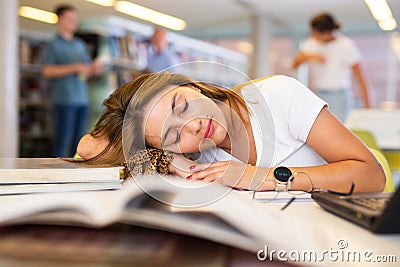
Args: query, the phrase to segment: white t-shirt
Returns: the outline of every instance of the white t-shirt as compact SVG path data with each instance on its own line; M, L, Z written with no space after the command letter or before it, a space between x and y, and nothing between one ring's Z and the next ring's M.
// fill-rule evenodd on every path
M320 54L325 58L325 62L320 63L314 62L309 62L310 74L310 80L315 90L332 90L347 89L351 88L352 76L352 71L351 67L359 62L361 58L360 52L353 41L349 38L341 34L337 34L336 39L326 43L322 43L311 37L306 40L301 49L304 53L316 53Z
M254 84L249 85L242 89L242 94L246 102L251 113L250 117L254 136L257 153L257 161L256 165L260 167L271 167L281 165L289 166L293 167L298 166L312 166L321 165L327 163L314 150L305 143L312 126L321 109L327 104L311 91L298 81L293 78L281 75L277 75L260 81ZM217 148L202 152L199 162L223 161L228 160L238 160L228 153L221 149Z

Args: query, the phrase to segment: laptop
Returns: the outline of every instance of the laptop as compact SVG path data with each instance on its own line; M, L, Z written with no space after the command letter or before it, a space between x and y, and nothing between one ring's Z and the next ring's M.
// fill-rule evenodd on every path
M330 212L350 221L375 233L400 233L400 187L398 187L395 193L355 193L349 196L342 196L324 192L312 193L312 199L324 209Z

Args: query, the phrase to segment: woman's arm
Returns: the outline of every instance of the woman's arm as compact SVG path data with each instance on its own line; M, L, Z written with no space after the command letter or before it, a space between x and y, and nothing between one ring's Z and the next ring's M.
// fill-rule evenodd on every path
M298 168L291 168L292 172L301 171L306 172L312 179L315 186L321 188L325 188L340 191L348 191L353 181L355 184L355 190L364 192L375 191L381 191L384 189L386 178L382 167L370 150L353 134L329 112L327 108L323 108L317 118L313 125L306 141L318 154L328 162L328 164L314 167ZM298 183L294 182L294 188L303 189L307 188L307 184L300 180Z
M314 123L307 138L306 143L312 147L312 148L329 163L324 165L311 167L289 167L293 173L300 171L305 172L310 176L315 187L346 192L350 189L351 183L355 182L355 191L361 192L378 191L382 191L385 185L385 176L381 166L369 149L325 108L323 108ZM193 169L192 180L203 180L208 182L215 181L234 187L252 190L257 187L261 190L274 190L273 175L273 171L269 168L262 168L236 162L228 161L197 165ZM310 183L305 176L299 176L299 179L293 181L292 190L303 190L308 191L310 188ZM258 187L264 177L267 179Z
M326 60L325 59L321 54L311 53L305 53L301 51L294 57L292 64L292 68L297 68L301 65L306 62L313 62L322 63Z
M366 108L370 108L371 106L367 84L361 68L360 64L355 64L352 68L353 72L353 75L358 82L359 86L361 90L362 100L363 98L364 105Z
M173 159L171 163L170 161L169 167L169 171L174 174L180 177L185 178L189 181L191 179L190 175L192 174L190 170L190 167L195 165L195 161L189 159L180 154L173 154Z

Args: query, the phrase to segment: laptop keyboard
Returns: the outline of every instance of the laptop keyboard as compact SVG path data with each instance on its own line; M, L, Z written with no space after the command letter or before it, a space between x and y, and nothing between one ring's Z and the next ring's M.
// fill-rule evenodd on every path
M348 201L373 210L382 210L390 200L390 198L348 198L347 201Z

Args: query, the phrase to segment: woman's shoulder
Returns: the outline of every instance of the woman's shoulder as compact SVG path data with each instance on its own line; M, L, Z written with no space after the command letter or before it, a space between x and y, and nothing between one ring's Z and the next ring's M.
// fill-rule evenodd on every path
M242 88L241 91L242 96L247 100L257 101L261 98L265 99L269 103L274 105L277 103L281 104L286 102L289 106L293 103L305 101L311 101L309 102L319 101L318 98L308 87L298 80L292 77L284 75L275 75L273 76L265 77L265 78L256 80L250 85L248 85Z
M289 76L283 75L269 75L271 76L266 76L248 81L241 84L235 86L230 89L236 91L244 89L249 89L253 87L259 87L259 86L264 84L281 82L286 81L290 81L295 80L295 79Z
M271 75L273 76L268 76L252 80L234 87L231 89L236 90L256 89L271 88L285 88L289 86L290 87L301 85L299 81L292 77L284 75Z

